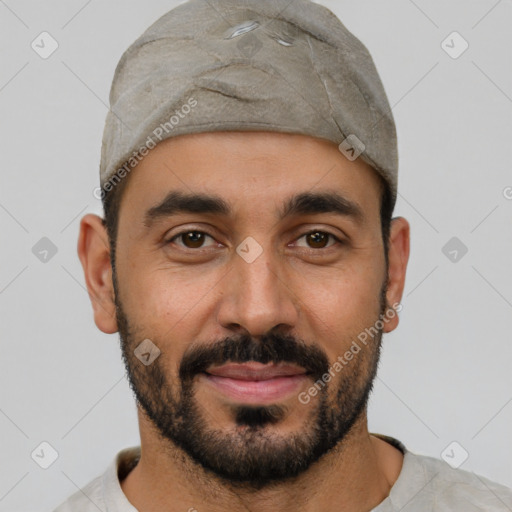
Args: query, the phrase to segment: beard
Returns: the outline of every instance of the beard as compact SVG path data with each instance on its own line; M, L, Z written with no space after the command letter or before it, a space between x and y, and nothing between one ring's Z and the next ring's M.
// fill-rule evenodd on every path
M232 404L230 411L234 425L229 430L217 428L208 419L206 411L195 398L196 378L212 365L221 365L229 361L239 363L254 361L264 364L285 362L298 365L307 371L313 383L329 372L330 365L326 353L316 345L308 344L292 336L273 331L255 340L249 335L232 336L207 344L190 344L180 361L178 374L173 383L169 378L172 374L161 356L147 366L141 363L134 354L134 350L144 337L134 335L144 329L130 325L120 300L114 272L114 284L117 320L123 357L130 385L139 406L150 421L165 444L177 447L211 476L215 476L225 484L257 490L297 477L346 438L356 422L365 412L376 374L380 356L382 329L378 330L372 342L365 347L328 383L323 382L313 403L307 408L297 400L297 407L304 407L303 429L285 434L277 432L278 425L286 416L289 408L279 404L261 406ZM385 285L380 294L380 319L386 310ZM152 339L154 343L163 351L167 341Z

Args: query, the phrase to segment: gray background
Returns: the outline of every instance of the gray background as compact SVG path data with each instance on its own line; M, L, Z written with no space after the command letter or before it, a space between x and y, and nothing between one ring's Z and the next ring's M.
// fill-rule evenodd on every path
M512 356L510 326L512 307L512 174L510 169L512 132L512 5L510 0L400 0L386 1L338 0L324 1L371 51L392 105L399 136L400 171L399 200L395 213L406 217L412 225L412 249L399 329L387 337L369 413L370 430L398 437L414 452L438 457L455 440L470 454L462 468L512 487ZM99 155L109 89L116 63L127 45L177 2L130 0L0 0L0 128L1 152L0 227L2 235L0 277L1 352L0 365L0 511L48 511L102 472L120 449L139 443L134 401L125 378L117 335L105 335L95 327L76 248L79 218L87 212L101 213L101 202L92 195L98 184ZM53 445L60 457L45 471L30 456L43 440ZM30 46L42 31L48 31L60 46L48 59L42 59ZM469 43L469 48L455 60L441 48L441 42L455 30ZM42 237L50 238L58 252L44 264L31 250ZM455 235L469 252L456 260L443 247Z

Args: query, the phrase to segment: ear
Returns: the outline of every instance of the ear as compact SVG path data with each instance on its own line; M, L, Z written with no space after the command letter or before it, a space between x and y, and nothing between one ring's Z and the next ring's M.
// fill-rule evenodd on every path
M402 297L405 283L406 271L410 249L410 227L408 221L402 217L397 217L391 220L389 247L389 255L388 286L386 296L388 307L398 306ZM384 332L391 332L398 326L399 320L398 314L395 314L384 323Z
M100 217L89 213L81 219L80 230L77 248L78 255L83 268L87 288L94 312L94 319L97 326L103 333L111 334L118 331L115 313L114 291L110 258L110 250L107 232Z

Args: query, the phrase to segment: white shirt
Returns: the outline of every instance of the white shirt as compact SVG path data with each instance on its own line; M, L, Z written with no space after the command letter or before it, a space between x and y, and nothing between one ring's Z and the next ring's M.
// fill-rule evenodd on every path
M389 496L370 512L446 512L450 511L473 512L512 512L512 490L473 473L459 469L454 469L442 460L412 453L399 441L391 437L371 433L401 450L404 454L403 466L398 478L391 489ZM123 493L120 483L135 466L140 456L140 446L123 449L119 452L103 474L94 479L81 490L76 492L57 508L53 512L138 512Z

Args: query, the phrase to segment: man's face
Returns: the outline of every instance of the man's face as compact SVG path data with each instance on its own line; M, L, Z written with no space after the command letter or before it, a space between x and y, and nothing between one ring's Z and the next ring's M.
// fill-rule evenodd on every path
M381 330L349 360L342 358L363 330L373 326L385 310L386 272L380 221L380 186L376 174L360 159L350 163L332 143L304 136L264 133L212 133L177 137L159 144L133 171L123 195L119 216L115 280L117 321L130 382L145 416L153 423L161 440L181 447L193 460L222 478L261 487L273 481L297 475L340 441L364 413L379 358ZM328 201L305 197L283 216L290 199L305 194L338 194L343 199L337 212ZM162 352L146 367L133 352L147 338ZM176 209L178 198L198 194L222 199L225 209L198 199L188 202L188 209ZM312 385L331 369L331 378L311 392ZM344 362L340 371L331 366L341 357ZM173 192L173 201L164 201Z

